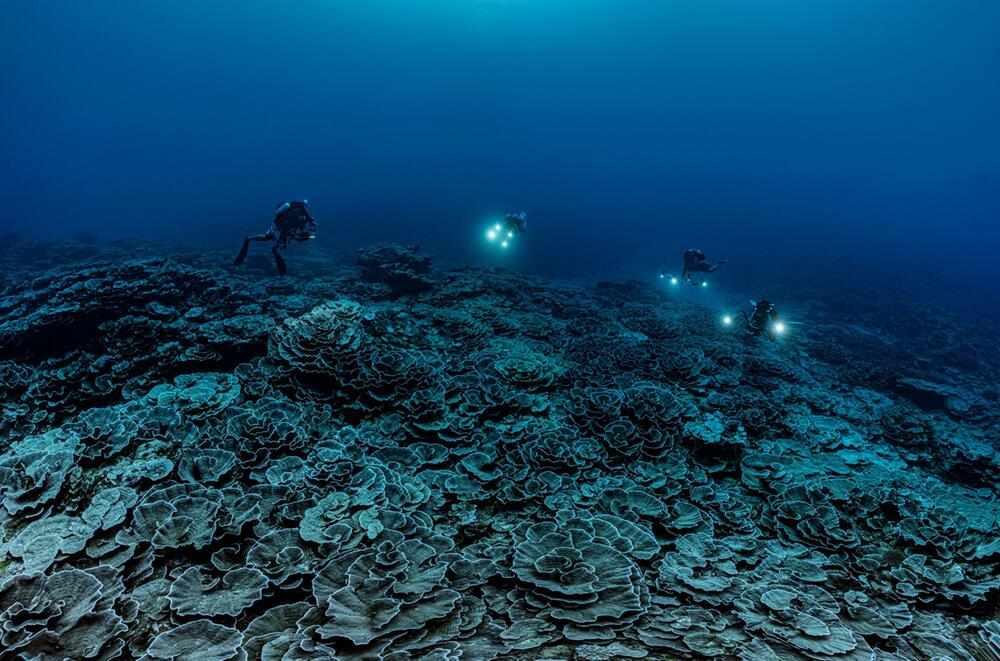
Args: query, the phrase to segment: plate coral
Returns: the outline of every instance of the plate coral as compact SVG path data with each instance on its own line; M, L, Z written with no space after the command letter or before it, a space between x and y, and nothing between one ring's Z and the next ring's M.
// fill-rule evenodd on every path
M653 287L626 280L574 287L498 270L433 270L431 258L415 248L387 244L361 250L355 265L314 257L283 282L261 272L222 270L208 254L145 257L128 245L61 248L58 243L7 269L0 304L0 645L10 659L267 660L716 659L785 660L995 659L1000 655L1000 519L997 391L976 368L990 370L1000 352L983 334L947 338L955 366L941 369L931 327L907 337L833 325L833 312L816 310L814 328L774 343L720 326L709 311L671 299Z

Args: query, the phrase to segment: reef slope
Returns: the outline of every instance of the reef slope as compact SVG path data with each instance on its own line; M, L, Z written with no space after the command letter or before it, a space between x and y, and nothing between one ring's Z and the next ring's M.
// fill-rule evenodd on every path
M217 268L213 255L128 259L130 246L65 246L1 256L9 266L0 305L0 633L5 659L349 660L548 659L988 659L1000 657L1000 519L996 389L979 369L997 364L996 347L983 339L950 343L957 364L945 369L920 346L935 327L904 337L834 324L832 312L817 312L815 326L775 343L721 327L710 312L672 300L640 282L604 282L591 287L562 286L505 271L463 269L437 273L416 249L385 245L363 250L355 265L316 258L292 264L293 278L272 278L266 260L249 259L245 273Z

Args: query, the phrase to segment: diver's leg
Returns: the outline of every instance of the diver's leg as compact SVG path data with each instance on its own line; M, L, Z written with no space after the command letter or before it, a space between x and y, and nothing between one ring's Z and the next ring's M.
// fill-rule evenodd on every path
M233 263L234 266L240 266L245 259L247 255L250 243L250 237L245 237L241 248L238 254Z
M251 241L263 241L269 238L267 234L261 234L246 236L241 249L233 264L235 266L240 266L245 259L247 255L249 247Z
M285 276L287 272L287 268L285 262L279 253L277 246L272 247L272 252L274 256L279 275Z
M728 262L728 260L720 260L719 262L714 265L707 268L706 270L709 272L713 272Z

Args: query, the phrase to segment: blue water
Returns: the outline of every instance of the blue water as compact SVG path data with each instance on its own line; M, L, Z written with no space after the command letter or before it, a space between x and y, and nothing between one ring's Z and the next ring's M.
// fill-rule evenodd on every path
M482 251L480 224L497 213L524 208L533 215L532 240L521 245L514 264L521 269L568 275L652 272L692 245L748 263L820 258L849 267L861 260L978 289L994 287L1000 273L993 255L1000 240L1000 45L1000 4L987 0L945 4L920 0L794 2L550 0L457 0L275 3L250 0L189 3L171 1L75 3L43 0L5 3L0 12L0 154L2 228L42 237L64 237L82 229L106 237L231 241L267 226L272 205L288 197L308 197L322 223L321 243L335 250L383 238L415 243L468 264L493 259Z

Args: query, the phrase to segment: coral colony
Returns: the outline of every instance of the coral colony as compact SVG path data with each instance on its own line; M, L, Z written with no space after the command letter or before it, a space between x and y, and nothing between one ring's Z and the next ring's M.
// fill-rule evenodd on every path
M5 281L0 316L0 395L4 441L0 458L0 637L4 659L295 660L677 659L808 660L996 659L999 653L1000 534L995 403L919 372L900 373L899 347L835 331L749 339L727 318L673 299L657 287L628 281L573 288L499 270L433 271L430 258L411 248L383 245L361 251L357 266L299 261L292 277L278 283L263 257L259 271L220 270L206 256L141 257L131 249L76 244L57 266L43 261L61 248L19 252L21 272Z

